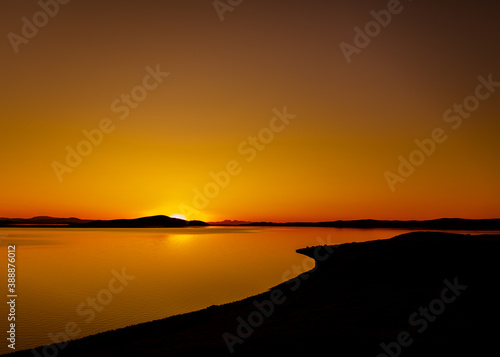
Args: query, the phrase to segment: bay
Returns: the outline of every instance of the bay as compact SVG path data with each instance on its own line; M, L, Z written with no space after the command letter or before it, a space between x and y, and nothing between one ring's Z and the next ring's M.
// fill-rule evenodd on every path
M16 245L16 350L26 349L62 341L65 335L74 339L101 332L197 310L238 300L263 292L278 284L314 267L314 261L294 251L307 246L386 239L409 231L394 229L353 229L297 227L201 227L197 228L125 229L15 228L1 228L0 233L3 266L7 267L7 246ZM4 327L8 329L8 305L3 302ZM7 268L0 274L7 292ZM4 342L0 348L0 354L12 352ZM69 336L68 331L75 335Z

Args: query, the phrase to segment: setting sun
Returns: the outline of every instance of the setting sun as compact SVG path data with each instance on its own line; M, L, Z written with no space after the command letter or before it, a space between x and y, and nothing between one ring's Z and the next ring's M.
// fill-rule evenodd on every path
M185 216L181 214L173 214L169 216L172 218L174 218L183 220L187 220Z

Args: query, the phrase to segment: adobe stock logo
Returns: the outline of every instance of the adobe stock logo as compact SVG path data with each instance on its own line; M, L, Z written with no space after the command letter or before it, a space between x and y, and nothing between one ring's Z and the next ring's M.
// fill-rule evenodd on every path
M194 194L192 201L192 206L183 203L179 205L178 209L184 216L199 215L201 210L206 208L210 204L211 200L216 198L220 193L224 189L228 186L234 177L240 174L243 170L242 160L232 159L228 160L223 170L216 172L212 171L207 174L210 178L200 189L196 187L192 189ZM291 123L290 119L296 118L296 114L289 114L285 105L281 111L276 108L272 110L275 115L270 120L267 126L262 127L255 135L250 135L237 146L237 151L241 156L245 157L245 161L249 163L255 160L258 155L274 140L277 134L282 132Z
M230 353L233 354L237 346L243 344L246 340L252 336L256 329L260 328L274 313L279 305L282 305L288 298L287 294L294 292L299 289L303 281L307 280L316 271L317 267L316 263L326 261L335 251L338 245L330 245L330 235L325 243L321 237L316 238L322 245L314 247L313 255L314 259L312 261L310 255L304 258L301 266L294 265L284 272L282 276L283 282L287 285L292 285L285 289L281 287L276 287L269 292L268 298L261 301L255 300L252 302L253 306L249 314L245 317L239 316L236 318L237 326L234 334L227 331L221 335ZM291 274L298 275L290 280Z
M443 282L445 286L441 291L440 296L432 300L425 306L420 306L418 310L410 315L408 321L409 325L413 327L417 327L416 332L421 334L427 330L428 326L436 320L438 316L442 315L445 311L448 305L452 304L468 287L467 285L463 285L458 282L458 277L455 277L452 282L446 279ZM381 343L380 346L383 351L384 352L379 354L375 357L399 357L403 351L403 348L408 347L415 341L410 333L410 329L406 331L401 331L396 337L394 341L387 343Z
M84 158L90 155L104 140L105 134L109 134L115 131L116 127L115 123L109 118L102 118L99 122L96 128L90 130L82 129L82 136L85 138L81 140L74 146L67 145L65 148L66 152L64 164L58 161L53 161L51 166L59 182L62 183L64 178L63 175L71 173L82 163ZM116 114L120 120L124 120L129 117L132 110L137 108L148 96L150 92L158 88L160 84L164 82L164 78L168 77L170 73L161 71L159 63L155 68L146 65L145 71L147 72L140 83L132 88L128 93L122 93L120 97L112 101L110 105L111 111Z
M225 21L224 20L224 13L228 11L233 12L236 6L240 5L243 1L244 0L214 0L212 4L213 4L215 10L221 22Z
M60 5L67 5L71 0L39 0L38 4L41 10L34 13L30 19L25 16L22 17L21 35L11 32L7 36L8 39L12 46L15 53L19 54L19 46L22 44L26 44L38 34L40 28L45 27L49 22L50 18L54 18L59 13Z
M81 317L88 316L84 321L86 324L93 322L97 314L103 311L115 298L119 294L128 286L130 281L134 280L136 276L128 275L124 266L120 272L114 269L110 271L112 275L106 287L98 291L95 295L89 296L76 307L76 314ZM77 338L82 332L82 324L75 321L68 321L65 325L62 331L55 333L49 332L47 335L53 343L42 347L38 347L31 350L33 356L38 357L55 357L67 347L71 339Z
M352 56L355 54L359 54L370 44L372 39L378 36L382 32L382 28L388 27L392 20L394 15L400 14L404 9L403 5L401 4L399 0L390 0L387 4L387 8L379 11L378 12L374 10L370 11L370 15L372 16L373 20L367 22L362 29L358 26L354 27L355 34L353 40L353 44L342 42L340 44L340 48L348 64L352 63Z
M442 144L448 140L450 129L446 130L440 127L436 127L431 132L429 137L422 140L417 139L413 140L417 148L412 151L407 156L399 155L398 158L399 163L396 173L388 170L384 172L384 177L388 185L391 192L395 192L397 183L404 183L412 175L416 172L416 168L424 164L428 158L436 152L439 144ZM473 113L479 109L482 102L490 98L500 85L500 82L495 81L491 73L487 76L477 76L478 84L476 87L474 93L466 97L459 103L454 103L452 107L446 110L443 114L443 120L447 123L452 123L451 130L457 130L463 125L463 120L469 118Z

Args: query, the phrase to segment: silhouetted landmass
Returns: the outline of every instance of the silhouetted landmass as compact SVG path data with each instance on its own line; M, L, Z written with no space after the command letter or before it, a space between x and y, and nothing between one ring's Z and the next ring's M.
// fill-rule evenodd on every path
M226 220L218 222L207 223L197 220L187 221L162 215L132 219L100 220L85 220L73 218L36 217L28 219L22 219L0 218L0 227L21 227L25 226L34 227L46 227L53 226L86 228L129 228L182 227L205 226L211 225L220 226L279 226L302 227L322 227L345 228L364 228L368 229L379 228L414 229L443 230L496 230L500 229L500 219L470 219L446 218L431 220L410 220L406 221L396 220L374 220L370 219L362 220L353 220L345 221L341 220L322 222L289 222L285 223L265 222L256 222L236 221Z
M70 342L57 356L227 356L231 355L223 337L230 338L234 352L231 356L310 356L317 355L340 356L488 356L498 355L499 349L497 341L500 330L500 314L498 280L500 269L500 235L482 235L476 236L429 232L413 232L390 239L301 249L297 251L317 260L315 269L283 283L262 294L236 302L103 333ZM34 356L30 350L16 353L11 356ZM393 352L386 353L382 344Z
M86 223L92 220L86 220L73 217L69 218L60 218L44 216L38 216L31 218L27 219L17 218L0 218L0 226L15 225L58 225L81 224Z
M208 222L208 224L218 226L229 226L248 225L254 223L249 221L230 220L222 220L224 221L212 222Z
M410 220L406 221L396 220L374 220L370 219L362 220L352 220L346 221L342 220L322 222L291 222L285 223L263 222L255 222L244 225L255 226L281 226L304 227L323 227L346 228L389 228L412 229L450 230L495 230L500 229L500 219L471 219L449 218L442 218L431 220Z
M71 224L70 226L76 227L77 226L83 228L153 228L176 227L201 226L207 226L208 224L201 221L188 221L161 215L156 216L145 217L134 219L101 220L93 221L81 224Z
M195 220L189 221L169 217L167 216L160 215L156 216L133 219L99 220L83 220L76 218L35 217L30 219L18 219L0 218L0 227L54 227L97 228L159 228L186 227L207 226L208 224L204 222Z

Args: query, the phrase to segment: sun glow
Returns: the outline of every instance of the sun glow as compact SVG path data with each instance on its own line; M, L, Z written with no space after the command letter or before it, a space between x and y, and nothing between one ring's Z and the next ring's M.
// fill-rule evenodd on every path
M170 215L171 218L175 218L178 219L187 220L185 216L181 214L174 214Z

